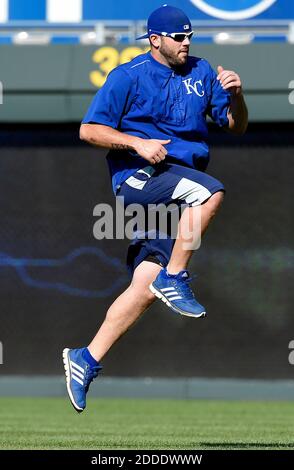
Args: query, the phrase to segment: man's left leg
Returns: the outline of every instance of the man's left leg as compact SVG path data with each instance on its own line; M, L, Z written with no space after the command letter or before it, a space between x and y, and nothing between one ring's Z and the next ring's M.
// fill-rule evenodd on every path
M177 185L173 188L171 199L185 202L189 206L184 209L178 224L178 233L167 265L159 274L154 282L150 285L150 289L158 298L175 311L183 315L198 318L203 317L207 314L205 308L196 300L190 285L191 279L187 270L188 264L194 251L199 248L202 237L206 231L211 221L218 210L224 198L224 187L220 182L208 175L197 171L175 168L173 170L178 177Z
M198 318L206 315L205 309L195 298L189 284L191 280L186 268L193 252L196 248L193 241L201 238L200 233L204 234L211 220L218 209L223 198L224 188L223 184L206 173L176 164L164 162L151 170L147 167L137 172L122 185L119 195L124 197L125 204L128 205L134 202L139 203L148 208L150 204L162 204L168 207L172 202L178 206L187 205L178 224L178 236L163 268L155 280L150 286L150 290L169 307L182 315ZM186 237L191 235L192 240Z
M190 260L193 253L193 244L198 241L194 239L195 235L197 238L198 227L194 227L197 222L198 218L195 212L199 210L199 206L195 206L193 207L186 207L179 222L178 233L167 269L169 274L176 274L183 270L187 269ZM200 232L202 238L208 227L208 226L218 210L224 198L224 193L221 191L215 193L204 203L200 206L201 214L201 223ZM191 238L187 238L186 234L191 234ZM187 248L190 244L191 249Z
M171 308L182 315L198 318L204 317L206 313L205 307L196 300L189 284L191 280L186 269L194 251L198 246L210 222L216 213L223 199L223 192L220 191L215 193L204 203L200 206L185 207L178 225L178 234L167 267L160 272L156 279L150 286L150 290L162 301ZM198 216L199 209L202 213Z

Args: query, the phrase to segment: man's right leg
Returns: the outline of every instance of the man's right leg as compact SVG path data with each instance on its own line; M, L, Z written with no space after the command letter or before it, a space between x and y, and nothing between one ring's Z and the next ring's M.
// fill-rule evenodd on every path
M102 366L98 363L115 342L130 328L149 306L153 303L156 298L150 291L148 287L151 282L155 279L162 267L152 262L143 260L135 270L131 284L114 302L109 309L103 323L88 348L72 349L64 348L63 355L63 360L65 369L68 394L72 404L76 411L81 412L86 408L86 396L90 383L98 374Z
M137 320L144 312L156 299L155 295L149 290L149 285L157 276L161 269L160 265L147 261L143 261L135 270L130 286L116 299L107 312L106 317L96 335L88 347L89 351L96 361L100 361L111 347Z

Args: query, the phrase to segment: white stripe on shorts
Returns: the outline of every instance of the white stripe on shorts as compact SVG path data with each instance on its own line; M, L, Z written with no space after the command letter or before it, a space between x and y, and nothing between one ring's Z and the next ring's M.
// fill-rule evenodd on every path
M212 195L209 190L200 184L191 180L187 178L182 178L176 186L172 195L172 199L177 199L184 200L188 204L192 206L200 205Z
M131 187L135 188L136 189L141 190L143 189L147 182L147 180L145 181L140 180L132 176L130 176L125 182Z

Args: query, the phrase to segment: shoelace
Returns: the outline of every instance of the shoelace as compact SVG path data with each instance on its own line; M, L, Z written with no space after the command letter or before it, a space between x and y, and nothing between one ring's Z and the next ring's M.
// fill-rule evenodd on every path
M87 367L85 374L85 382L86 386L85 388L86 392L88 391L89 387L89 386L93 380L93 379L97 377L99 372L102 368L101 366L97 366L93 367Z
M186 278L174 279L172 282L175 286L178 293L186 300L191 300L195 299L194 294L189 284L196 277L194 274L193 276Z

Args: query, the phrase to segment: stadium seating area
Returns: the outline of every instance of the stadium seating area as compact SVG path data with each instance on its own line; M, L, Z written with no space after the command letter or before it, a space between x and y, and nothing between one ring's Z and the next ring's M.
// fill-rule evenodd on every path
M43 45L52 43L87 44L121 43L126 44L134 42L135 38L145 30L147 11L151 11L154 5L161 2L150 1L150 7L142 6L139 12L133 8L134 2L129 1L120 2L110 1L101 7L101 2L97 0L25 0L0 0L0 44L30 44ZM269 41L294 43L294 29L290 11L288 20L280 17L264 19L259 17L238 21L226 21L204 15L195 6L190 15L196 34L193 40L198 42L224 44L245 44L253 42L265 42ZM187 5L190 9L192 5L190 0L184 0ZM186 5L181 5L184 9Z

